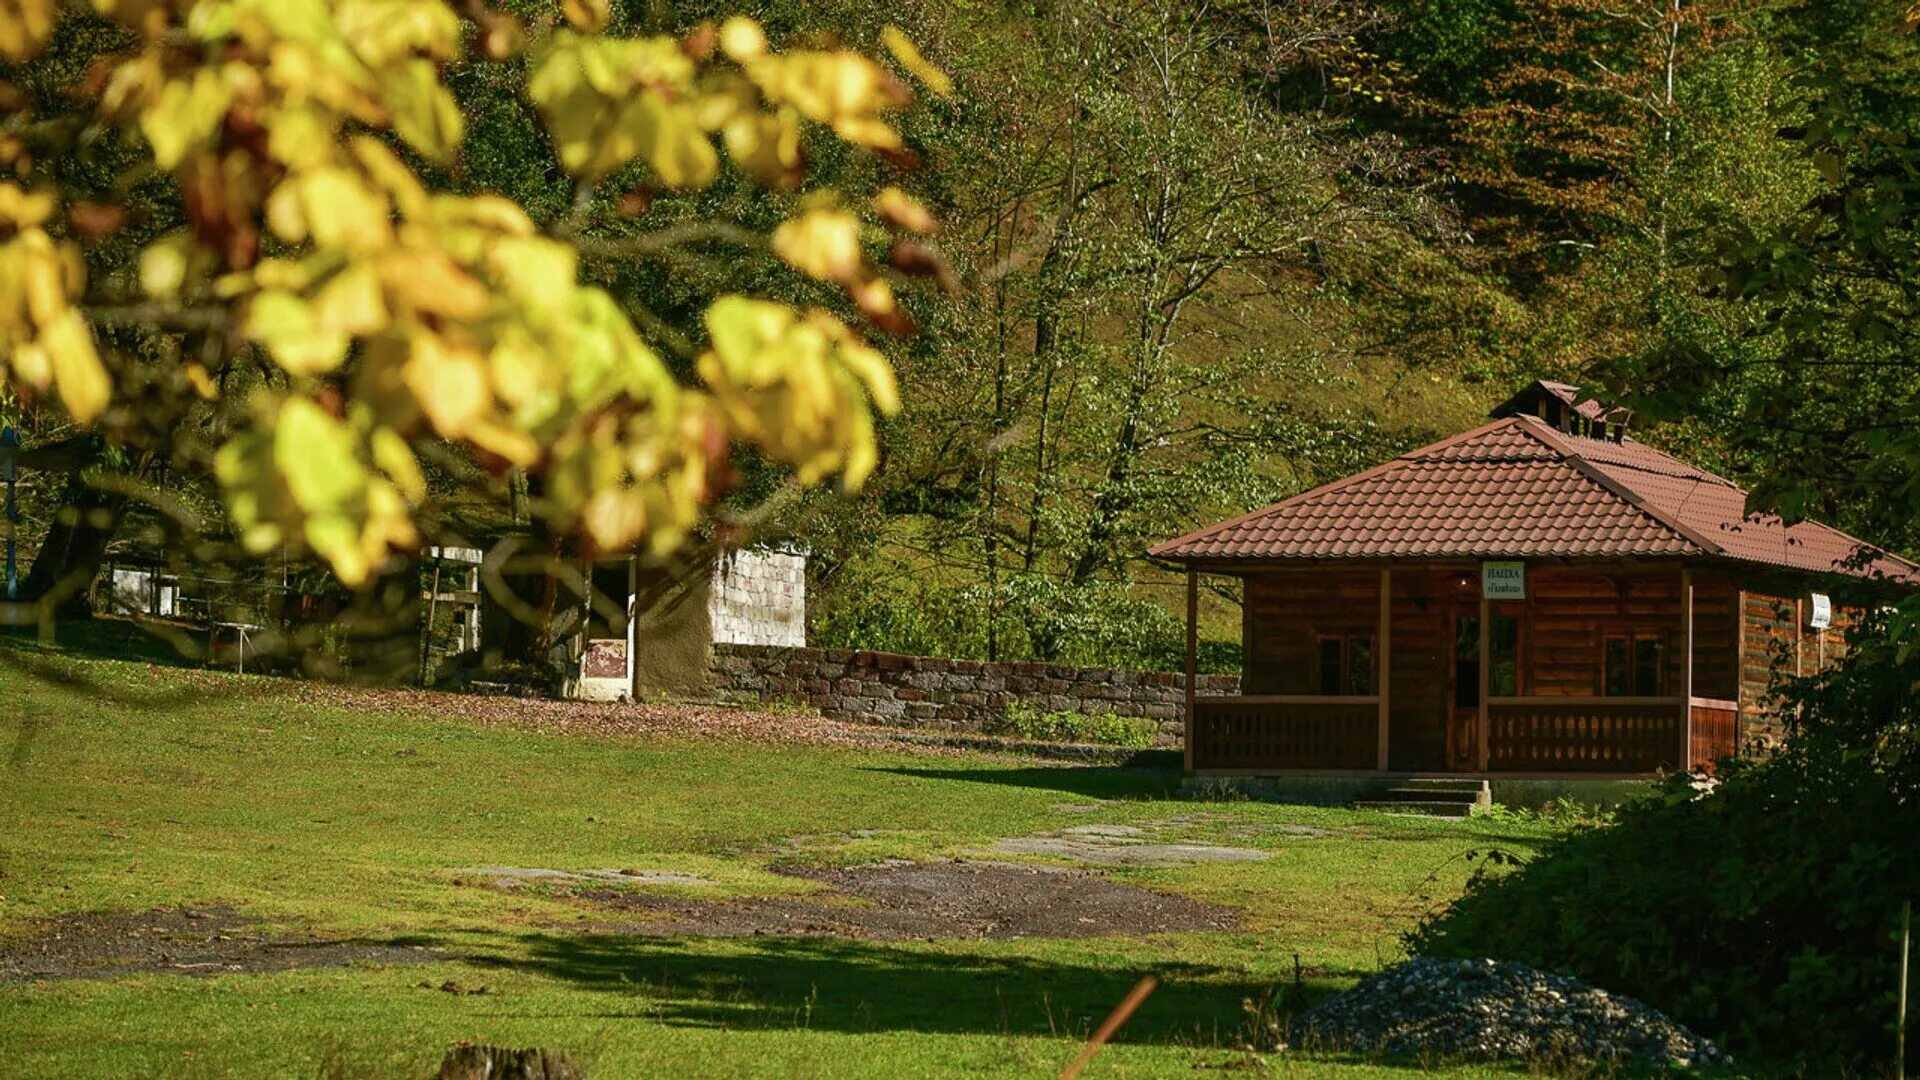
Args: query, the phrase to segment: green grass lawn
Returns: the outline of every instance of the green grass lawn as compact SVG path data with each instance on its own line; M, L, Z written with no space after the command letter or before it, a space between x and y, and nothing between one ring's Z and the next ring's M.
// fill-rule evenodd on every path
M338 937L431 942L445 951L436 962L194 977L168 973L0 984L0 1061L19 1075L85 1077L423 1076L459 1040L563 1048L597 1077L1054 1075L1138 976L1154 972L1164 983L1087 1075L1194 1075L1195 1068L1263 1068L1266 1075L1361 1077L1434 1074L1367 1063L1241 1052L1245 1001L1266 1002L1302 968L1309 993L1324 993L1399 957L1398 932L1463 882L1472 849L1528 849L1548 835L1543 825L1484 819L1465 823L1251 803L1197 803L1172 799L1168 775L986 755L552 730L472 720L465 697L386 709L379 695L316 695L291 682L79 657L0 643L0 934L19 935L58 913L220 905ZM1245 909L1242 931L1149 936L896 943L780 937L698 939L582 933L583 903L548 888L494 889L459 873L470 866L638 867L697 874L713 884L661 887L698 898L790 893L814 887L770 865L950 857L1007 838L1084 824L1149 825L1171 839L1265 849L1267 861L1111 869L1113 879ZM462 996L437 989L448 980L488 993ZM1451 1076L1520 1072L1455 1066Z

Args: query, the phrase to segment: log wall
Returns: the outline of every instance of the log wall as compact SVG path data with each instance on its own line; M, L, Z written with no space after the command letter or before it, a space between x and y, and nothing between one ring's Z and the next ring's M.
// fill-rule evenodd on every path
M1534 697L1597 698L1604 696L1605 642L1608 637L1651 638L1661 643L1662 675L1658 693L1675 699L1669 724L1648 714L1643 734L1652 750L1631 754L1632 762L1584 761L1570 751L1544 755L1569 767L1634 764L1677 756L1687 683L1680 568L1676 566L1560 567L1534 565L1528 572L1528 601L1495 604L1491 610L1521 619L1517 695ZM1479 615L1479 566L1462 564L1393 568L1388 683L1389 769L1413 771L1446 769L1456 618ZM1370 569L1304 570L1251 574L1246 579L1243 631L1246 646L1245 693L1255 695L1308 695L1319 693L1317 647L1323 635L1356 635L1374 638L1378 658L1379 571ZM1731 577L1703 571L1694 575L1693 697L1733 700L1740 692L1740 592ZM1701 737L1718 746L1728 737L1718 713L1708 718L1715 728ZM1501 718L1511 736L1532 720L1516 715ZM1472 729L1462 727L1461 736L1471 742Z
M1389 711L1389 767L1396 770L1438 770L1446 766L1446 721L1450 691L1449 668L1452 661L1451 614L1457 610L1477 610L1477 583L1461 571L1400 569L1393 573L1391 660Z
M1776 688L1784 682L1800 676L1813 675L1839 664L1847 652L1846 632L1860 620L1860 610L1834 606L1831 625L1821 630L1807 626L1810 602L1806 595L1786 596L1752 590L1742 594L1742 630L1744 635L1739 673L1740 738L1742 752L1763 752L1777 746L1785 738L1787 725L1784 707L1777 699Z
M1364 570L1309 573L1281 573L1249 575L1243 595L1243 693L1248 695L1313 694L1318 692L1318 640L1325 635L1353 635L1373 637L1377 634L1379 604L1378 571ZM1378 641L1373 651L1377 663Z
M1663 643L1664 693L1678 693L1683 680L1682 629L1679 570L1663 568L1657 573L1636 572L1604 573L1575 569L1541 568L1529 573L1528 625L1522 636L1532 646L1522 665L1529 677L1521 693L1542 696L1597 696L1603 694L1604 639L1611 636L1651 637Z

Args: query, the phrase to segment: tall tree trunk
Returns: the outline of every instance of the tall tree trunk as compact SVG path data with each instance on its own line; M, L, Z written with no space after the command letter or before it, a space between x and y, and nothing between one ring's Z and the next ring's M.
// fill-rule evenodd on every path
M1138 372L1130 390L1120 429L1101 484L1094 498L1084 542L1071 567L1070 580L1075 587L1087 584L1110 562L1112 545L1121 515L1130 501L1124 490L1131 479L1140 444L1141 423L1150 388L1145 369Z
M22 602L51 604L55 618L85 618L92 614L89 594L92 581L104 562L106 549L116 533L123 516L126 495L99 490L87 482L84 473L76 472L67 479L64 503L19 588Z
M583 625L580 594L570 588L562 588L561 575L567 565L568 549L564 537L552 532L545 518L524 511L541 496L541 477L529 476L515 484L515 521L526 524L526 534L503 537L482 561L481 584L489 605L482 620L481 669L512 666L536 680L544 690L557 690L573 658L567 647L568 638Z

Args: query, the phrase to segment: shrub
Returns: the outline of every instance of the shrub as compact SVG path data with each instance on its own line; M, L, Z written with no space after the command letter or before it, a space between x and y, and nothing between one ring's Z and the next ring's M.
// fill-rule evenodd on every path
M1157 733L1157 725L1147 718L1122 716L1109 712L1050 711L1042 713L1025 702L1014 702L1008 706L1002 719L989 732L1040 741L1102 744L1137 749L1150 748Z
M1415 953L1450 957L1495 956L1569 973L1649 1002L1740 1054L1757 1055L1805 1075L1879 1070L1891 1058L1897 945L1893 937L1902 905L1920 891L1920 766L1912 692L1920 666L1882 649L1794 694L1803 719L1783 752L1761 763L1728 763L1712 793L1696 792L1683 775L1663 783L1654 794L1622 809L1612 826L1579 828L1510 875L1477 877L1463 898L1409 935Z
M1165 607L1130 594L1123 584L1103 581L1076 588L1040 574L1012 574L992 590L983 584L943 585L903 580L900 574L873 574L863 570L838 575L813 614L811 638L825 647L853 648L969 659L1028 660L1144 670L1180 670L1184 665L1184 621ZM1198 669L1204 673L1239 671L1239 642L1200 642ZM989 649L989 625L995 632Z

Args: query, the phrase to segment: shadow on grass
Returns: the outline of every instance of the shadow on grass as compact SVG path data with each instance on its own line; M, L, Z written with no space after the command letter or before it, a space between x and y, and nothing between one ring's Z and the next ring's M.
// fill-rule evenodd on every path
M468 957L471 963L529 971L591 990L646 996L649 1019L685 1026L734 1029L812 1028L840 1032L992 1033L1084 1037L1144 974L1155 974L1162 984L1122 1032L1122 1039L1141 1042L1189 1041L1208 1046L1237 1045L1247 1015L1243 1002L1267 1003L1277 988L1216 966L1179 962L1138 969L1096 967L1069 961L960 953L842 939L761 937L717 941L608 935L565 936L538 934L521 937L526 953L508 958ZM1304 997L1315 1000L1334 989L1330 982L1315 980L1304 986Z
M1243 971L1203 963L1161 962L1125 969L1027 956L995 956L948 951L952 946L906 946L839 939L775 937L696 939L531 934L517 938L526 953L509 958L467 957L468 963L519 970L570 983L582 990L645 998L644 1008L608 1008L597 1013L608 1020L642 1018L644 1022L729 1031L822 1030L827 1032L1031 1036L1084 1040L1143 975L1153 974L1161 984L1111 1041L1236 1053L1266 1041L1294 1015L1342 989L1361 973L1308 972L1298 985L1252 979ZM1297 1064L1397 1065L1427 1070L1462 1064L1449 1059L1301 1049L1286 1055ZM1473 1063L1474 1076L1539 1076L1541 1064L1510 1060ZM1641 1076L1632 1070L1605 1069L1598 1076Z
M179 667L198 666L200 660L183 652L176 640L183 636L204 637L204 630L190 630L185 625L155 621L150 624L127 618L74 618L55 622L51 641L42 640L38 625L0 626L0 642L25 650L72 657L146 662Z
M942 781L957 781L1052 790L1096 799L1172 799L1177 796L1180 778L1177 770L1123 766L1081 765L1039 766L1022 765L1005 768L968 768L952 769L912 767L889 767L870 770L895 775Z

